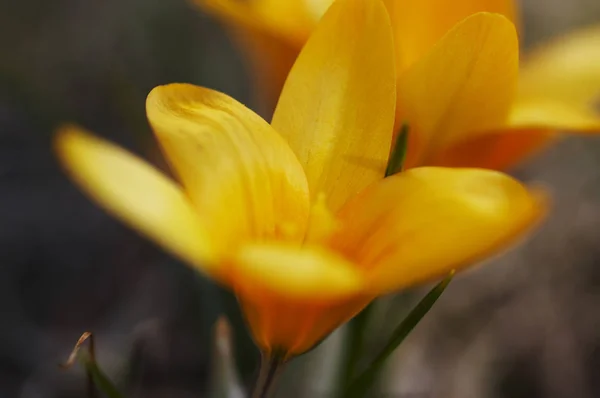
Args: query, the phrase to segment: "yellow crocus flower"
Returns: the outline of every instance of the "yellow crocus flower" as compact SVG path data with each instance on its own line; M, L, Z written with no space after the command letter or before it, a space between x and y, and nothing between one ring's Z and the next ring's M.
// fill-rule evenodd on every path
M600 118L593 112L593 102L600 93L600 28L582 30L543 47L526 58L518 70L518 41L514 28L505 23L504 31L488 36L483 26L469 16L479 12L500 13L515 23L518 14L514 0L385 0L394 31L398 84L398 100L396 126L405 121L411 126L411 144L406 167L426 165L481 167L495 169L507 169L554 140L558 130L585 133L600 131ZM260 89L271 101L278 96L289 69L300 49L331 0L193 0L203 9L216 16L227 25L247 52L257 77ZM451 104L440 93L454 97L453 90L474 91L465 97L457 96ZM466 82L469 87L458 87Z
M271 124L235 100L219 92L187 84L172 84L155 88L147 97L147 116L168 161L181 182L181 186L144 161L125 150L72 126L62 128L56 138L56 149L67 172L94 199L116 216L205 274L235 291L255 340L265 353L280 352L288 358L306 351L378 296L443 276L455 268L459 270L506 247L538 221L545 209L543 197L501 172L479 169L417 168L383 179L392 138L396 96L392 30L384 4L379 0L340 0L330 8L304 47L290 73ZM491 35L507 22L503 18L483 13L478 22Z

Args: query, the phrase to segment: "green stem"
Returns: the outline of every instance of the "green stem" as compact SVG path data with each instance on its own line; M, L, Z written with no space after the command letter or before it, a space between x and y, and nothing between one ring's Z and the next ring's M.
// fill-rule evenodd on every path
M367 369L353 380L352 382L345 385L345 389L342 396L346 398L356 398L363 397L375 381L387 360L394 351L404 340L421 320L429 311L444 291L454 276L453 270L446 278L439 283L416 305L399 325L392 334L392 336Z
M345 364L341 378L341 391L345 390L352 380L356 371L357 366L362 354L365 341L365 337L368 321L370 318L373 308L373 303L371 303L360 312L349 324L348 334L346 340L347 354Z
M86 366L87 383L88 397L91 398L97 398L96 387L95 387L93 370L88 366ZM89 341L88 350L89 356L91 363L96 363L95 348L95 340L93 334L90 334L88 341Z
M385 177L388 177L392 175L402 171L404 167L404 161L405 161L408 148L408 139L409 127L407 123L403 123L400 128L396 140L393 144L393 146L388 162L385 174Z
M261 359L261 365L257 382L252 395L252 398L268 398L272 392L272 388L275 383L275 381L283 368L284 362L283 356L275 354L268 355L262 354Z

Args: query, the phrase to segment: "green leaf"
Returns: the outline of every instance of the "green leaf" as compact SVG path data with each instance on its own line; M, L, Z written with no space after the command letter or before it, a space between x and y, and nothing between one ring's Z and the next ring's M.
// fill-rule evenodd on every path
M404 122L401 127L390 156L386 170L385 177L387 177L397 173L403 170L404 162L407 154L409 126Z
M96 388L102 392L109 398L125 398L117 389L110 380L98 366L95 357L95 346L93 334L90 332L86 332L81 335L66 363L60 365L64 369L68 369L72 367L75 362L79 362L85 368L88 378L88 397L93 398L97 397ZM82 351L81 346L88 341L88 351Z
M103 371L99 367L95 361L89 355L85 354L80 354L80 361L85 368L92 380L95 386L109 398L125 398L117 389Z
M234 351L231 326L225 316L221 316L216 322L214 336L214 349L211 380L211 397L216 398L245 398L246 394L240 381L234 356Z
M418 303L398 326L394 331L388 342L365 371L353 380L347 387L344 396L350 398L354 398L363 397L375 381L378 375L389 357L394 351L405 339L415 327L429 311L444 291L454 276L454 272L451 272L448 276L439 283Z

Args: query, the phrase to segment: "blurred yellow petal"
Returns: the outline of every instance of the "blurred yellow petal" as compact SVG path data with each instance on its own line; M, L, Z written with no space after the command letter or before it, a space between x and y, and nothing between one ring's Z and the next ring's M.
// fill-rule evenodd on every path
M373 289L382 293L407 287L417 283L440 277L455 269L461 269L487 257L511 244L541 218L545 210L544 200L540 193L529 190L511 177L498 172L480 169L457 169L426 167L413 169L388 178L364 191L343 208L339 216L344 223L342 230L332 241L332 247L345 254L347 258L361 264L369 278Z
M398 79L398 120L409 123L411 134L415 134L420 145L412 150L422 163L439 149L478 133L503 125L508 114L515 92L518 68L518 42L514 25L506 18L498 14L480 13L467 18L457 25L435 45L431 52L417 62Z
M252 7L260 17L274 25L278 26L280 30L289 32L299 39L308 37L315 24L320 17L319 13L326 11L319 7L311 7L310 0L251 0ZM325 3L325 1L321 0L315 3Z
M541 128L535 129L513 128L507 128L501 130L489 132L463 141L444 149L433 156L428 164L433 166L456 167L474 167L497 170L506 170L536 154L559 138L557 131Z
M68 173L85 192L112 214L156 242L169 251L201 270L213 275L218 273L213 251L207 230L198 218L193 207L182 190L178 186L149 164L123 149L73 126L60 129L55 139L55 145L60 161Z
M272 121L272 126L287 139L305 169L312 197L325 192L328 206L335 212L351 196L372 182L383 177L391 142L395 107L395 78L393 54L392 32L386 11L380 0L339 0L330 7L299 56L286 82Z
M338 326L353 316L369 302L370 298L362 296L364 285L364 278L356 266L336 254L317 247L299 247L267 244L245 246L231 261L231 270L234 290L241 304L257 344L266 352L281 350L289 355L298 354L310 348Z
M260 117L238 102L224 94L208 89L186 84L173 84L155 88L149 95L147 101L147 116L169 161L173 167L220 250L228 250L234 245L247 239L259 240L278 239L300 240L303 236L309 212L308 187L302 168L292 151L279 134Z
M520 96L527 98L532 97L537 98L541 97L564 102L574 106L590 106L596 100L600 99L600 25L579 30L559 38L542 46L525 58L520 72L519 81Z
M326 10L331 0L306 1L302 0L254 0L250 1L228 0L192 0L201 9L216 17L231 27L242 27L252 31L261 30L268 33L273 37L282 37L290 42L294 42L300 45L307 39L319 18Z
M590 107L577 107L566 102L547 98L537 98L539 99L520 100L515 102L511 111L508 122L511 127L524 128L547 128L567 131L600 133L600 114L595 114Z
M360 292L363 287L362 275L355 265L336 254L318 246L273 244L245 244L235 255L232 260L232 273L236 282L233 287L247 295L259 294L264 291L276 292L283 297L308 300L318 302L324 302L348 297Z
M271 20L267 18L257 9L258 5L251 2L232 0L193 0L201 9L215 17L225 24L229 33L245 53L252 69L254 76L252 83L257 85L257 89L270 106L274 106L278 98L286 78L303 44L309 35L308 31L312 26L306 27L300 32L278 20Z
M455 0L450 3L446 0L419 0L415 1L403 0L384 0L390 13L394 30L397 55L397 69L402 71L423 56L456 24L468 16L480 12L489 12L502 14L516 23L517 17L516 5L514 0Z
M200 8L224 22L230 24L247 27L251 29L262 29L264 22L259 19L255 13L250 2L243 2L232 0L192 0Z
M327 206L326 203L326 198L324 194L322 194L317 197L312 206L304 242L310 244L317 243L321 243L327 240L339 227L339 223L335 216Z

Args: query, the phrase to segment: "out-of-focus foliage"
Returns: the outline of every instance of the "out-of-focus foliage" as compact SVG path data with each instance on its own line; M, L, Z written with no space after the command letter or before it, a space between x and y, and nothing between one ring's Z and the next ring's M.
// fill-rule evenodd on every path
M229 307L239 342L240 367L249 379L258 359L237 312L235 300L111 219L82 196L64 177L50 150L50 137L57 123L72 119L129 147L154 162L161 163L145 119L144 98L151 87L171 81L188 81L220 89L244 100L246 94L245 72L241 61L215 23L193 11L185 1L151 2L133 0L100 2L96 1L0 1L0 224L1 294L3 326L0 332L0 395L10 397L52 396L80 397L85 384L82 374L58 371L58 365L82 331L90 328L97 333L100 365L112 376L125 372L129 360L142 364L132 374L132 388L141 396L174 396L203 390L208 376L211 329L218 314Z

